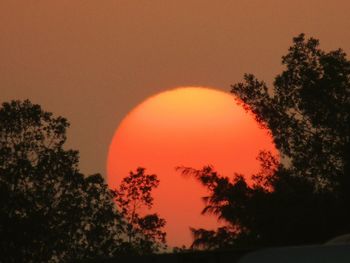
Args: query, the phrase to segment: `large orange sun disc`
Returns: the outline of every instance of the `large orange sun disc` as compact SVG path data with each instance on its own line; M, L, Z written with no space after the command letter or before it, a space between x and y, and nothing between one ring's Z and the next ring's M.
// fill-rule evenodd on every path
M235 173L239 173L249 176L259 171L259 164L256 158L260 150L268 150L276 155L277 151L267 130L261 128L250 113L246 112L235 100L231 94L213 89L200 87L182 87L160 93L147 99L130 112L124 119L116 131L110 146L107 165L108 184L112 189L117 188L122 178L128 175L129 171L134 170L138 167L145 167L147 173L156 173L160 181L160 185L154 192L154 211L167 220L166 230L168 242L170 246L190 245L192 240L189 227L215 229L219 224L214 216L200 215L204 205L201 197L208 195L205 188L192 178L186 177L175 171L176 166L188 166L199 169L206 165L212 165L222 175L231 176Z

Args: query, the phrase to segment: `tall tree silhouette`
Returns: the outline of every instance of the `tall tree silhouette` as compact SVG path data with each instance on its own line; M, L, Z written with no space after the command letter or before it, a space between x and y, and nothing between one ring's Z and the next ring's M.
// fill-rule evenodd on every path
M145 173L145 169L138 167L135 173L131 171L129 175L123 179L118 189L115 190L116 196L115 200L121 212L121 214L127 223L127 230L126 232L128 241L125 244L126 251L142 254L147 254L159 251L166 248L166 234L162 229L166 224L165 220L161 218L156 214L147 214L143 216L141 214L147 210L152 208L153 204L152 190L159 186L159 181L154 173L150 175Z
M232 91L247 110L252 112L262 127L269 128L281 156L281 164L270 153L262 152L258 157L261 163L261 172L253 176L253 183L248 185L242 175L235 175L233 179L218 175L212 167L205 167L201 170L194 170L190 168L180 168L184 174L194 175L210 191L210 195L205 198L206 206L202 213L213 213L228 224L214 232L203 229L193 229L194 241L193 246L211 249L238 246L284 245L322 242L335 235L350 232L350 185L349 162L350 63L342 49L326 52L320 49L318 40L312 38L308 39L302 34L294 39L287 55L282 58L282 63L285 67L284 71L276 77L273 87L269 87L262 81L257 80L253 75L245 75L244 82L232 85Z
M295 175L300 175L314 181L318 188L326 187L337 188L344 186L343 181L348 181L349 167L349 151L350 121L349 117L350 95L350 62L346 58L346 54L340 49L328 53L320 49L318 40L311 38L306 41L305 36L302 34L294 38L294 42L287 55L282 58L282 63L285 67L284 71L276 77L272 88L268 88L264 82L258 80L252 75L245 75L245 82L232 85L232 92L252 110L260 124L267 126L271 130L275 143L283 158L292 162L289 166Z
M64 262L76 259L95 257L101 255L109 256L117 252L122 224L113 201L113 194L107 187L100 175L94 175L86 177L78 171L78 152L63 149L66 138L66 130L69 124L65 118L55 117L50 113L42 110L41 106L33 104L28 101L13 101L9 103L3 103L0 109L0 262Z

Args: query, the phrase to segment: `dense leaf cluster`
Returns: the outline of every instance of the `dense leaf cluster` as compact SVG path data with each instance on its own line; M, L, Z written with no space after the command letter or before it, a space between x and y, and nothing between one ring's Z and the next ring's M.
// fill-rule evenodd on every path
M122 227L122 221L113 201L113 195L100 175L85 176L78 171L78 152L63 149L66 138L66 130L69 125L66 119L59 117L55 117L50 113L43 111L39 105L35 105L28 101L13 101L9 103L4 103L0 109L0 262L62 262L99 256L108 256L117 253Z
M284 71L276 77L273 87L269 87L262 81L257 80L253 75L245 75L245 81L232 86L232 92L246 109L252 113L263 128L268 128L280 153L280 161L269 153L263 152L257 157L261 163L261 172L253 177L253 183L248 184L243 175L236 175L232 178L224 177L217 174L212 167L205 167L201 170L182 168L183 172L194 176L210 190L210 195L205 198L206 206L202 213L212 213L228 224L216 231L210 231L203 229L193 229L194 241L193 246L211 249L244 246L284 245L322 242L336 235L350 232L350 175L349 171L350 153L350 62L342 50L327 52L320 49L318 40L312 38L308 39L302 34L296 37L287 55L282 58L282 63L285 67Z

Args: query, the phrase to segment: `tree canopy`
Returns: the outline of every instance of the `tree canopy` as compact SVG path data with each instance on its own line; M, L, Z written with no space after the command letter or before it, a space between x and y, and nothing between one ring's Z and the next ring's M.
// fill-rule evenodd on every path
M78 171L78 151L63 149L66 139L66 130L70 124L65 118L52 116L54 114L44 111L40 106L27 101L12 101L8 103L3 103L0 109L0 262L20 262L24 259L28 262L62 262L99 256L107 256L115 254L121 241L122 223L120 214L116 211L113 199L113 194L107 187L102 177L98 174L86 177Z
M342 180L349 180L342 177L349 175L349 151L350 121L349 117L350 99L350 61L346 59L346 54L340 49L334 51L326 52L319 48L319 41L312 38L308 39L302 34L294 38L293 44L290 48L288 54L282 57L282 63L285 67L284 71L276 77L273 87L269 87L262 81L257 80L253 75L245 75L245 81L232 86L232 92L253 112L260 123L267 126L273 135L274 141L283 158L291 162L289 167L294 173L313 180L318 187L341 187Z
M243 82L233 85L231 91L248 111L252 113L263 128L268 128L280 153L280 160L266 151L257 156L261 163L261 172L253 176L253 184L248 184L243 175L236 175L232 178L222 176L216 173L213 167L205 167L201 170L181 167L182 173L194 175L211 193L205 198L206 206L202 213L213 213L227 224L214 232L203 229L193 229L194 241L192 246L210 249L245 246L284 245L322 242L336 235L350 232L350 208L349 140L350 132L349 126L350 92L350 61L346 59L346 54L340 49L334 51L326 52L320 49L318 40L312 38L308 39L302 34L293 39L293 44L286 55L282 57L283 72L276 77L271 88L251 74L246 74Z
M123 243L127 253L128 252L132 252L140 254L147 254L157 252L166 249L166 233L162 230L166 223L164 219L160 218L157 213L143 215L147 210L152 208L153 202L152 190L160 184L155 174L146 174L144 168L138 167L135 173L131 171L128 177L124 177L118 189L115 190L116 197L115 199L123 217L126 221L127 225L127 242Z

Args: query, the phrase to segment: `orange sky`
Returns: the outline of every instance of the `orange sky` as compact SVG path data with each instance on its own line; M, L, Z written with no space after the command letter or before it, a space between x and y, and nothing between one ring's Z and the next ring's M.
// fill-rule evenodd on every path
M113 189L117 188L123 177L138 167L145 167L147 172L157 174L161 184L154 192L154 211L167 220L166 229L169 245L174 246L190 245L192 239L190 234L189 227L215 229L218 225L216 218L212 216L202 216L201 212L204 207L201 198L208 194L202 186L192 178L184 177L174 169L178 166L186 166L200 169L205 165L213 165L216 170L223 175L231 177L235 172L245 175L249 179L251 175L259 171L259 164L256 159L260 150L268 150L277 155L271 139L266 130L260 128L251 114L247 113L242 107L237 105L233 96L228 93L206 88L179 88L161 93L146 100L129 113L122 122L115 135L111 144L108 162L108 182Z
M302 31L321 39L322 47L328 49L341 47L349 52L350 42L350 0L321 1L317 0L297 0L293 1L267 0L232 1L188 0L167 1L161 0L126 0L82 1L60 0L0 0L0 101L28 98L50 111L68 118L72 124L68 134L69 146L80 150L82 171L88 173L100 172L105 174L105 164L109 144L116 128L123 117L135 106L149 96L175 86L192 85L213 86L228 92L230 84L240 81L245 72L255 73L258 77L270 83L280 70L280 58L291 44L291 38Z

